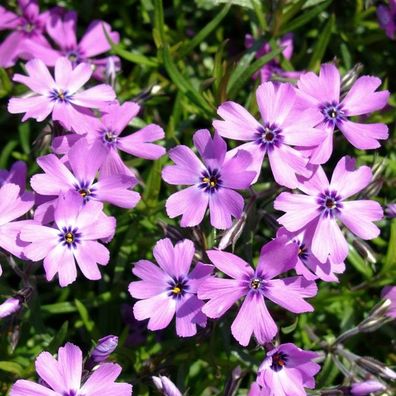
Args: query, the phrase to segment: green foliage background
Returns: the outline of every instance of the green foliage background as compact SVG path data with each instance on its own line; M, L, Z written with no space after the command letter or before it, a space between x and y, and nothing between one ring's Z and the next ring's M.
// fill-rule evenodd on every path
M379 28L373 2L356 1L314 0L279 1L149 0L96 1L92 0L48 1L40 2L42 10L59 4L78 11L78 33L83 33L92 19L103 19L121 34L121 43L112 49L122 60L122 72L117 76L116 89L120 101L139 100L142 110L131 126L132 130L152 122L160 124L166 132L165 145L167 149L181 143L191 146L194 130L210 127L218 105L228 99L237 101L256 115L255 90L260 81L250 78L263 64L277 56L285 70L319 70L320 64L335 59L343 74L359 62L364 66L363 73L381 77L385 88L395 93L396 44ZM252 342L248 348L242 348L230 335L230 328L236 309L217 322L210 321L208 327L190 340L178 338L173 327L157 334L144 332L147 337L145 344L125 346L130 329L122 320L121 305L134 303L126 290L132 278L131 263L143 258L151 258L152 247L166 232L195 239L202 232L199 253L218 242L219 236L205 222L200 230L179 229L178 222L167 218L164 208L165 199L176 189L161 182L160 171L168 161L167 156L155 162L127 158L127 163L139 171L142 200L135 210L106 209L118 219L116 236L110 244L111 260L108 266L102 269L103 279L96 282L88 281L82 276L72 285L63 289L56 282L46 283L41 264L17 263L30 278L35 288L31 302L18 317L0 322L0 394L4 395L17 378L35 379L34 357L44 349L54 353L65 341L72 341L88 351L94 341L107 334L120 335L120 345L111 358L123 365L122 379L134 385L134 395L156 394L149 377L159 373L169 375L181 389L191 395L221 395L233 369L239 365L244 374L238 394L245 394L265 353ZM371 260L354 245L346 263L347 267L338 284L319 282L319 295L311 301L316 309L314 313L295 316L275 307L270 307L281 330L281 342L291 341L306 349L319 350L319 345L312 332L321 340L330 341L360 321L378 300L382 287L396 282L396 220L385 219L381 223L381 236L369 244L376 260ZM0 70L0 168L9 167L17 158L28 162L30 175L38 172L35 158L48 152L48 142L38 138L45 124L32 121L21 124L20 117L9 114L6 109L8 97L22 93L22 87L13 84L10 79L15 71L22 69L20 64L12 69ZM376 183L371 190L371 197L384 205L395 200L396 168L395 131L396 97L393 93L387 109L372 116L370 120L388 123L391 137L376 152L356 150L341 137L337 136L334 155L325 168L330 171L340 157L347 154L357 157L359 163L374 166L378 171ZM243 235L235 245L235 252L248 260L256 260L262 244L275 236L273 199L280 192L266 166L254 190L262 193L254 203ZM354 336L345 345L356 354L372 356L392 366L396 361L394 328L388 325L371 334ZM5 298L21 287L20 279L7 265L5 259L0 257L5 272L0 279L0 295ZM264 58L255 59L255 51L260 45L246 51L243 40L248 32L258 39L271 41L274 51ZM318 379L318 388L342 383L343 377L329 359ZM295 53L290 62L282 58L275 40L289 31L295 34ZM13 8L16 1L5 1L5 7Z

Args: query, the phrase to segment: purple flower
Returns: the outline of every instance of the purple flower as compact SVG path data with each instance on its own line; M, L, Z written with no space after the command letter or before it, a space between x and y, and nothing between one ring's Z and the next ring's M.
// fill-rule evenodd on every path
M207 254L214 265L233 279L211 277L203 282L198 290L198 298L203 299L210 299L201 310L210 318L217 318L223 315L236 301L245 296L243 303L231 327L232 334L242 346L247 346L253 333L259 343L263 344L273 339L277 332L277 327L266 307L266 298L294 313L299 313L313 311L313 307L303 299L314 296L317 291L315 282L310 282L299 276L276 279L272 279L295 266L297 258L297 244L287 244L287 238L278 238L266 244L262 247L257 268L255 269L236 255L224 251L209 250Z
M182 394L178 388L176 386L168 377L159 375L159 377L155 376L151 376L154 384L158 390L159 391L160 391L162 395L167 396L182 396Z
M297 93L300 100L298 105L305 109L320 110L322 115L319 126L326 133L318 146L307 152L311 155L310 162L314 164L321 164L327 162L331 155L333 148L333 134L336 127L340 130L348 141L355 147L359 149L374 149L380 147L378 140L388 139L388 127L383 123L364 124L351 121L348 117L364 115L383 108L387 103L389 96L389 91L375 92L382 82L379 78L371 76L363 76L357 79L345 97L341 100L340 95L341 75L334 64L323 64L319 76L311 71L301 76L297 84L298 88Z
M29 220L12 221L19 218L31 209L34 204L34 197L32 193L28 192L21 193L21 189L18 185L11 183L7 183L0 187L0 247L14 255L21 258L26 244L21 241L18 236L21 228L30 222ZM2 271L0 265L0 276Z
M12 183L16 184L20 187L20 191L23 192L25 191L26 183L27 170L27 166L25 162L21 161L16 161L11 167L9 171L0 169L0 187L7 183Z
M390 219L395 218L396 218L396 203L389 203L385 208L384 213L386 217Z
M98 340L97 344L91 353L89 358L84 366L90 371L94 366L103 362L108 359L108 358L117 347L118 345L118 337L113 335L109 335Z
M11 297L7 299L1 304L0 305L0 319L4 318L17 312L21 309L22 305L22 301L18 298L14 297Z
M381 4L377 6L377 15L379 23L381 27L389 38L392 39L395 37L396 29L396 0L389 0L389 7L385 6L386 5Z
M154 248L153 253L159 267L147 260L140 260L134 265L132 272L142 280L131 282L129 288L130 296L142 300L135 303L133 311L136 319L143 320L150 318L147 329L154 330L159 330L168 326L172 319L176 314L176 331L179 336L186 337L195 335L197 331L197 324L202 327L206 327L206 316L200 311L204 303L197 298L197 289L207 278L212 271L213 266L199 263L189 272L195 251L193 242L189 240L184 240L173 246L169 238L158 240Z
M90 78L92 74L92 67L86 63L81 63L73 69L70 61L66 58L60 56L55 63L55 81L41 59L33 59L25 65L28 75L15 74L13 79L29 87L34 92L33 96L18 98L11 98L8 105L8 112L13 113L25 113L22 121L32 118L42 122L52 112L52 119L58 121L68 130L73 130L78 133L84 134L90 129L89 120L91 118L89 109L102 107L115 98L115 93L110 86L103 84L97 85L84 91L77 92Z
M268 352L258 371L258 376L257 381L263 388L265 395L272 396L306 396L305 387L313 389L315 385L314 377L321 368L317 363L312 362L312 359L318 356L316 352L305 351L297 347L291 343L282 344Z
M209 130L203 129L196 132L193 138L194 144L205 163L202 163L191 149L184 145L180 145L170 150L169 155L175 164L164 168L162 172L163 179L168 183L176 185L188 185L192 186L175 193L169 197L166 203L167 215L172 218L183 215L180 223L182 227L189 227L197 225L202 221L208 206L210 211L210 222L215 228L224 229L231 227L232 223L232 217L239 218L242 214L244 203L243 197L233 189L245 189L249 187L256 173L246 170L252 159L249 153L243 150L236 152L234 156L227 158L226 154L227 148L225 141L216 133L212 139Z
M54 211L55 223L53 227L36 224L30 224L23 227L19 237L26 242L32 242L24 249L24 253L30 260L37 261L44 259L44 267L48 282L58 273L60 286L64 287L74 282L77 276L76 261L85 277L91 280L101 279L101 274L97 265L106 265L109 260L109 252L97 239L111 238L115 230L115 219L102 213L103 205L99 202L89 201L83 206L83 198L78 194L71 191L59 197Z
M10 396L76 396L80 395L89 396L107 395L128 396L132 396L132 386L126 383L114 383L121 372L121 366L114 363L106 363L101 365L90 375L86 381L82 384L82 352L80 348L75 345L67 342L64 346L59 348L58 353L58 358L56 359L48 352L43 352L38 355L35 364L36 370L41 379L48 385L48 387L26 380L19 380L11 387Z
M287 71L283 70L281 66L279 61L274 59L263 66L259 71L262 83L266 82L271 80L274 75L290 79L298 79L303 72L293 71ZM278 45L285 48L282 53L285 59L290 60L292 56L293 52L293 33L289 33L280 38ZM256 54L256 58L260 58L265 55L272 51L271 46L269 42L263 42L262 46L257 50ZM250 49L253 46L255 39L249 34L245 36L245 46ZM256 78L257 72L254 77Z
M384 288L381 294L382 298L390 301L390 304L387 310L387 311L386 315L392 318L396 319L396 286L389 286Z
M248 142L231 151L229 155L233 154L235 150L242 149L247 151L252 155L253 159L251 167L257 174L254 182L256 181L260 173L264 156L268 154L270 166L275 180L278 184L293 188L298 185L297 174L308 177L311 173L307 168L308 159L304 157L302 153L290 146L310 147L318 145L323 140L324 132L320 129L313 128L320 122L321 115L319 111L300 111L295 108L297 97L294 87L290 84L279 84L275 85L270 81L259 86L256 92L256 97L262 120L260 124L246 109L234 102L226 102L221 105L217 112L225 121L214 121L213 125L220 135L225 137Z
M68 152L68 161L72 171L69 170L64 163L53 154L46 155L37 159L37 163L46 172L43 174L37 174L32 177L31 182L32 187L38 194L49 196L57 196L68 191L76 191L84 198L84 202L95 200L102 202L108 202L124 208L132 208L137 204L140 199L140 195L136 192L128 190L129 188L135 186L138 181L134 177L121 174L115 174L111 176L101 177L95 183L95 178L106 157L106 153L105 149L101 144L97 142L90 147L84 137L76 142Z
M327 282L338 282L338 279L335 273L340 273L344 272L345 268L344 262L338 263L333 262L332 258L330 256L325 263L321 263L312 253L312 241L317 224L317 220L314 220L301 230L296 232L289 232L283 227L280 228L277 233L277 237L286 236L290 243L295 243L298 247L298 258L295 269L297 274L304 276L305 279L310 280L320 279Z
M43 35L46 22L49 16L48 12L40 14L37 0L18 0L19 8L19 13L10 12L0 5L0 30L11 30L11 32L0 45L0 67L9 67L13 66L18 58L28 59L32 57L24 45L27 40L33 43L39 43L44 47L50 48L50 45Z
M371 200L363 200L345 201L350 197L364 189L372 181L372 173L369 167L363 166L356 169L355 160L350 157L346 156L339 161L334 170L330 184L322 168L318 166L311 179L302 179L298 188L307 195L284 192L277 197L274 203L274 209L287 212L277 220L290 232L299 231L308 225L313 220L317 219L317 223L312 240L311 250L314 255L320 262L325 263L330 258L335 263L342 263L348 255L348 244L338 225L337 220L341 221L351 232L363 239L372 239L378 236L380 231L373 221L379 221L383 216L383 212L379 203Z
M267 395L257 382L253 382L251 385L248 393L247 396L270 396L268 395Z
M103 21L97 20L91 22L86 32L78 43L77 39L77 13L60 7L56 7L50 11L50 15L46 25L47 31L49 35L59 49L53 49L47 45L43 45L36 41L27 41L25 44L26 49L31 53L33 57L41 59L47 66L54 66L57 59L62 56L66 57L72 62L73 66L83 63L92 64L95 68L94 76L99 79L103 80L107 58L102 58L96 59L95 57L112 49L106 37L104 29L114 43L119 43L119 33L111 31L110 25Z
M357 383L352 384L349 391L351 396L368 396L373 393L386 390L386 387L378 381L370 380L369 381L365 381Z

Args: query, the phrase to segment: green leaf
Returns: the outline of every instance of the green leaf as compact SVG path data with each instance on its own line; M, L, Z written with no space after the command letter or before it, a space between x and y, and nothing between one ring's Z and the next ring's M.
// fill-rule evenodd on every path
M358 253L355 248L351 245L349 245L349 251L348 260L355 268L357 270L366 278L370 278L373 276L373 272L369 265L366 262Z
M320 34L315 44L311 58L308 66L308 70L315 70L319 67L328 45L332 32L335 21L335 16L331 15L323 30L320 30Z
M112 52L113 53L130 62L135 63L141 65L146 65L152 67L157 67L158 65L158 61L154 58L149 58L143 55L125 50L119 44L115 44L111 46Z
M217 27L227 14L229 12L231 5L227 4L221 11L217 16L202 29L196 34L192 40L188 40L190 41L177 52L182 58L188 54L198 45Z
M256 72L260 69L266 64L282 52L284 48L278 48L273 50L269 53L263 56L258 59L245 69L242 75L240 75L238 79L231 79L230 77L230 82L228 88L228 94L230 98L234 98L239 91L241 90L244 85L253 75Z
M8 372L15 374L19 377L22 377L23 371L22 367L17 363L13 362L5 361L0 361L0 370Z
M12 84L8 75L5 69L1 68L0 69L0 98L2 98L8 96L12 89Z
M55 353L58 349L63 343L64 342L67 335L68 327L68 321L65 321L61 327L55 335L48 346L47 349L50 353Z
M25 154L29 155L30 153L30 146L31 148L30 141L30 124L28 123L21 123L18 128L19 138L22 148Z
M164 16L163 5L162 0L154 0L154 26L153 33L155 41L155 42L158 48L164 47L166 43L165 33L164 26L165 28Z
M90 321L89 313L86 307L77 299L74 300L75 304L75 305L79 313L85 327L89 333L91 333L94 327L94 323L91 319Z
M161 185L161 174L162 166L164 161L163 159L159 159L153 162L147 181L144 192L143 199L147 206L151 208L156 208L158 203L158 199Z
M19 143L15 140L10 140L4 147L2 150L0 157L0 168L6 168L7 166L8 160L11 154L14 149L18 144Z
M381 270L381 273L385 273L389 271L396 263L396 219L393 219L391 223L390 232L390 236L389 240L387 253L385 258L384 261L384 265Z
M300 16L288 23L283 25L282 26L280 30L279 35L282 35L288 32L291 32L300 27L306 24L311 20L321 13L323 11L332 3L332 0L328 0L319 6L316 6L311 9L312 10L306 11Z
M289 334L293 332L296 329L298 324L299 318L297 315L296 318L294 322L291 325L287 326L281 328L281 332L284 334Z

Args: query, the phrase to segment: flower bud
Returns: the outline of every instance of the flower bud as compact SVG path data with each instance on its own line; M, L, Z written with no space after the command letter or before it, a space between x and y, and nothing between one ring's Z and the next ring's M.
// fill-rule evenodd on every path
M384 212L385 216L390 219L396 217L396 203L391 203L386 206Z
M182 394L175 385L168 377L159 375L161 376L157 377L158 376L152 376L152 379L155 386L164 396L182 396Z
M30 287L27 287L22 289L12 297L9 298L4 301L5 302L0 305L0 318L4 318L17 312L22 308L23 303L27 301L30 297L32 290Z
M92 369L95 365L100 363L106 360L110 355L118 346L118 336L109 335L100 339L99 339L96 346L93 350L88 360L86 365L88 369Z
M385 390L386 388L384 385L377 381L371 380L367 381L366 381L353 384L350 388L350 394L353 396L368 396L372 393Z

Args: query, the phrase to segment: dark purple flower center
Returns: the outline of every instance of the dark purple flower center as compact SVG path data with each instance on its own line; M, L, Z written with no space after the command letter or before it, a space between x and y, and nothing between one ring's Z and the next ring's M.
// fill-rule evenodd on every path
M71 228L73 227L70 226L66 227L62 227L62 231L58 234L59 238L59 242L61 242L63 246L67 246L69 248L76 248L78 243L80 243L81 233L79 232L77 227Z
M79 391L71 390L63 394L63 396L77 396L78 392Z
M288 356L285 354L281 352L277 352L272 356L272 360L271 369L276 372L278 372L284 368L282 367L285 367L288 360Z
M326 190L318 196L317 202L320 206L319 210L323 213L324 216L328 216L333 217L340 212L343 207L342 201L342 197L335 191Z
M74 66L78 65L83 59L80 52L77 48L73 48L75 49L71 49L64 51L64 55L72 64Z
M214 169L208 168L208 169L202 172L202 175L200 179L200 183L198 187L209 193L213 193L219 189L221 187L222 183L220 172L216 169Z
M109 146L113 147L116 145L118 138L117 134L110 130L105 129L100 131L101 138L103 143L107 146Z
M251 280L250 285L251 289L252 289L256 290L260 288L262 283L261 279L257 278L255 278Z
M324 121L329 125L334 127L336 124L346 120L346 113L342 105L334 101L330 103L325 103L320 106L321 111L324 116Z
M308 258L309 254L308 250L306 246L303 242L296 241L299 247L298 250L298 255L300 259L304 261L305 260Z
M91 197L95 197L96 196L95 191L97 190L93 187L91 187L91 183L83 181L76 184L75 183L75 188L78 193L84 198L84 203L88 201Z
M187 279L183 277L177 277L179 278L174 278L170 281L168 283L168 294L169 296L174 298L179 299L189 290L188 279Z
M271 150L275 147L279 147L283 140L283 136L281 134L281 129L274 124L265 123L264 125L258 128L255 137L255 143L259 145L263 149Z
M72 98L72 95L68 93L68 91L67 90L63 91L62 89L54 89L50 91L49 96L50 100L54 101L58 101L64 103L69 103Z

